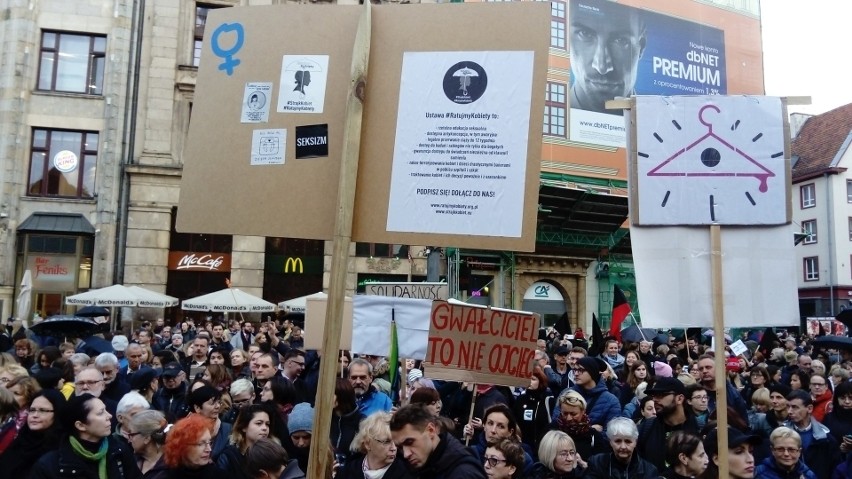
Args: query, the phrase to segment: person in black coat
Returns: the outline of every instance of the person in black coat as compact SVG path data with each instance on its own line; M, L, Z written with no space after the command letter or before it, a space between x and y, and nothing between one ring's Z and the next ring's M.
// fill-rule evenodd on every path
M391 419L390 426L393 442L402 445L402 453L411 471L421 479L487 479L483 467L470 452L458 440L444 432L439 432L440 428L435 418L425 406L418 404L409 404L399 409Z
M336 383L334 412L331 422L330 436L336 459L340 462L345 462L350 453L350 446L359 429L360 424L364 416L358 409L354 390L349 380L344 378L338 378Z
M659 479L659 474L657 468L649 462L641 458L635 451L639 434L635 424L631 419L621 417L611 420L606 426L606 434L613 452L595 455L588 459L588 468L584 477L596 479L608 478L613 479Z
M249 476L254 479L305 479L305 474L299 467L298 462L294 459L289 459L286 451L283 447L269 439L261 439L249 449L246 458L246 471Z
M852 382L846 381L839 384L835 389L833 397L833 406L832 411L825 416L823 423L830 431L831 434L840 446L842 452L846 453L852 450L852 441L844 441L844 437L848 436L852 436Z
M532 469L525 477L533 479L571 479L583 477L586 471L579 462L580 457L571 436L561 431L550 431L542 438L538 451L539 462L534 465Z
M414 479L414 475L410 471L392 439L389 425L391 417L390 413L380 412L371 415L362 421L360 428L351 443L349 458L344 462L337 461L337 474L334 479L364 479L369 475L375 475L384 469L383 479Z
M231 430L230 439L231 444L225 448L216 460L218 467L227 472L232 479L250 479L245 468L246 462L246 456L248 449L261 439L269 438L272 431L271 424L273 412L269 410L268 406L255 404L247 406L241 409Z
M66 403L65 397L57 390L43 390L34 396L30 408L33 412L27 416L27 420L16 437L6 450L0 456L0 470L5 477L24 479L29 477L31 469L39 458L50 452L58 449L63 432L59 417L63 417Z
M102 400L90 394L86 393L71 398L68 402L61 420L68 434L60 443L58 449L45 455L35 464L29 477L33 479L49 479L65 477L86 478L96 479L106 477L112 479L141 479L141 472L137 466L131 446L112 437L111 418Z
M556 408L556 399L551 393L547 385L547 377L539 365L535 365L529 388L514 401L514 416L518 420L522 441L530 447L532 451L537 451L541 439L549 429L552 411Z
M173 425L167 436L163 455L167 470L167 479L235 479L229 477L227 473L211 462L213 441L211 420L200 415L196 414L182 419Z

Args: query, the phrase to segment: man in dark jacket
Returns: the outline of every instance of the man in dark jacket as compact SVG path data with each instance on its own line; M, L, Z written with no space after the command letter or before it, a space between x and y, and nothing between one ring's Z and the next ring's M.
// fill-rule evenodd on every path
M173 423L179 419L187 415L189 411L186 403L187 385L178 378L183 371L181 367L178 363L170 363L165 366L161 375L164 387L160 388L154 396L152 402L152 407L164 413L169 423Z
M667 377L658 379L654 386L646 390L646 394L653 398L657 416L645 419L639 424L638 454L652 464L659 470L666 470L666 449L660 445L665 444L670 434L676 431L683 431L698 434L700 431L694 416L683 407L686 395L686 388L678 379Z
M444 432L440 432L435 418L423 404L409 404L401 408L394 414L390 424L392 438L400 450L410 469L421 479L487 479L482 465L458 440Z

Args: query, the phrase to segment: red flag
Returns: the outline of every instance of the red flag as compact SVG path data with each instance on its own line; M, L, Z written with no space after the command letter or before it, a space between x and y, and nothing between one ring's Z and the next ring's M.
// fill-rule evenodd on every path
M622 290L616 285L614 285L613 308L611 318L611 324L609 334L614 337L619 341L621 341L621 325L631 311L630 306Z

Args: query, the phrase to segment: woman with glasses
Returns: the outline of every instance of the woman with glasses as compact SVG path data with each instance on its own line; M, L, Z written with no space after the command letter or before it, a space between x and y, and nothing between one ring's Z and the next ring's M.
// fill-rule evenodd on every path
M397 454L397 447L391 439L390 423L391 415L385 412L378 412L369 416L360 423L358 432L353 439L350 446L351 456L338 470L335 479L411 479L415 477L410 473L405 461L402 456Z
M709 418L709 391L699 384L695 384L686 388L685 403L685 410L690 411L695 418L698 430L703 429Z
M524 451L519 442L508 439L505 439L492 445L488 446L483 455L484 469L486 474L489 479L516 479L522 477L525 464Z
M212 452L213 438L210 420L198 414L194 414L178 421L168 432L163 453L164 461L167 468L166 479L229 479L227 473L217 467L212 461Z
M130 431L127 436L136 457L136 463L142 474L143 479L164 479L167 470L163 456L163 449L165 442L167 422L162 412L154 410L148 410L137 413L130 421Z
M227 472L232 479L249 479L245 469L247 452L257 441L271 436L271 423L272 419L266 405L248 405L241 409L234 424L230 436L230 444L219 456L216 461L219 468ZM272 436L277 441L278 439Z
M699 477L707 468L709 461L700 436L688 432L680 431L675 431L669 438L667 442L667 449L666 462L670 467L660 476L665 479L686 479Z
M580 393L571 389L567 389L560 394L556 402L561 412L553 424L554 428L567 434L571 437L576 445L576 449L581 459L585 460L594 455L607 451L608 447L602 433L593 428L586 412L587 408L587 402Z
M65 397L57 390L43 390L35 395L29 408L24 424L11 444L0 456L0 470L6 477L22 479L29 477L30 470L37 460L45 454L58 448L62 432L62 428L58 420L64 409L66 402Z
M828 384L828 379L824 374L814 373L810 379L809 386L814 406L812 416L819 422L823 423L827 413L831 410L833 395L832 391Z
M784 479L788 478L805 479L817 479L817 475L802 461L801 436L794 430L787 427L778 427L770 435L771 451L772 455L756 466L754 477L764 479Z
M84 393L69 400L60 419L67 435L60 442L58 450L52 451L37 461L29 477L33 479L42 479L67 477L69 468L76 477L107 479L140 479L141 475L130 447L111 436L111 416L102 400L88 393Z
M222 422L219 416L222 409L221 392L209 385L204 385L193 390L188 396L187 404L191 410L193 415L197 415L205 418L211 422L212 426L213 450L212 458L215 460L229 444L229 437L232 429L231 424Z
M583 477L585 469L580 461L580 456L576 449L574 440L567 434L561 431L551 431L546 433L540 442L538 453L539 462L534 465L529 475L530 479L569 479Z

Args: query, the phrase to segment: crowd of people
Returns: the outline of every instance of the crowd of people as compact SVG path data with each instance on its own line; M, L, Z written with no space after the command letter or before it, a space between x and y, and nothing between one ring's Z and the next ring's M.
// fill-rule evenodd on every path
M528 386L520 388L429 379L429 370L413 359L390 365L386 358L339 351L328 455L334 479L482 478L503 479L634 478L638 479L717 478L722 460L730 478L852 479L852 353L814 350L808 338L783 337L759 351L757 338L747 341L748 353L716 361L702 337L660 336L635 343L610 340L591 346L580 334L564 337L551 328L541 330ZM304 348L301 328L285 319L259 322L210 319L195 325L191 320L172 326L160 319L125 335L111 335L104 351L92 350L92 340L60 343L22 328L7 328L0 341L0 396L0 476L14 478L162 479L166 478L295 479L306 476L313 433L319 365L325 354ZM716 394L725 394L728 406L727 455L717 449ZM716 384L715 368L725 364L726 384Z

